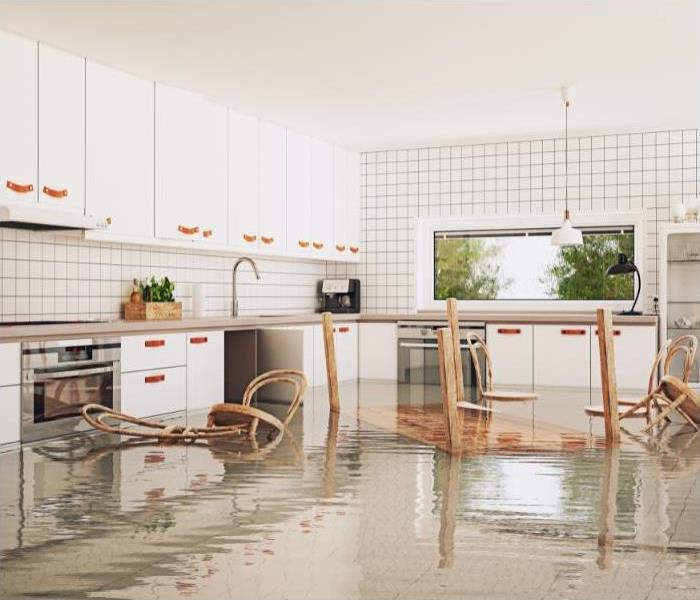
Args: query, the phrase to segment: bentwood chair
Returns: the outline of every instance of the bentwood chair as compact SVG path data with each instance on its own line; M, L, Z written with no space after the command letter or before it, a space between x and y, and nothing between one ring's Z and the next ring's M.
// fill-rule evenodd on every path
M479 390L480 397L487 400L512 402L535 401L539 396L537 393L514 390L498 390L494 388L493 364L489 350L485 341L479 334L469 331L466 336L467 345L475 372L477 386ZM479 358L479 352L483 353L486 373L482 375ZM485 381L483 376L486 375Z

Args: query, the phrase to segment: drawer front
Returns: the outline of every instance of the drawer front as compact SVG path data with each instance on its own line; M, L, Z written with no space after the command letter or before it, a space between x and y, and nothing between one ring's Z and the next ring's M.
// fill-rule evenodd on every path
M634 326L613 326L613 333L616 379L618 389L641 393L646 391L652 364L655 358L657 344L656 327ZM594 389L601 389L600 356L599 343L596 332L598 327L593 327L594 334L591 338L591 382Z
M158 334L131 336L122 337L121 358L121 364L122 372L126 372L166 368L186 365L186 333L177 333L175 334Z
M0 444L12 443L20 441L21 433L20 390L22 386L16 385L11 386L0 387L0 409L2 416L0 420Z
M590 388L591 327L587 325L535 325L533 330L534 342L534 386L572 387L577 388Z
M225 402L224 393L224 331L207 331L205 332L191 332L187 334L187 410L195 410L207 408L216 403L221 403Z
M20 384L21 377L20 352L20 343L0 343L0 386L16 385Z
M122 374L121 411L125 413L138 418L186 410L186 367L168 368L126 373Z
M495 387L502 385L518 385L531 386L533 382L533 327L529 324L509 323L507 324L488 324L486 330L486 341L493 361L494 383Z

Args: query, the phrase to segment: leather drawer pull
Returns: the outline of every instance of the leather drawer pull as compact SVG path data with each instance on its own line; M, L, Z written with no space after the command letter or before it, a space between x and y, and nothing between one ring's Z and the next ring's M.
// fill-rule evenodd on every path
M324 246L324 244L320 242L313 242L313 244L312 244L314 249L319 250L323 248Z
M183 225L178 225L178 231L186 235L193 235L198 233L199 231L199 227L195 226L196 227L187 227Z
M562 335L577 336L585 336L586 332L585 329L562 329L561 332Z
M339 252L344 252L346 248L346 246L344 245L336 245L336 250Z
M143 345L147 348L150 348L161 347L165 346L165 340L160 339L162 340L146 340Z
M213 234L213 230L211 229L204 229L202 233L202 234L204 238L208 238L212 236Z
M190 343L193 344L204 344L208 342L208 337L193 337L191 338L190 339Z
M22 194L32 192L34 188L32 184L28 184L24 185L16 183L10 180L6 180L6 187L11 190L17 193L21 193Z
M355 246L350 246L350 252L354 254L357 254L359 251L359 247Z
M518 335L522 333L522 330L519 328L498 328L497 331L498 334L509 335Z
M43 193L53 198L60 199L68 196L68 189L57 189L51 188L47 186L43 186Z
M299 247L300 247L305 249L309 247L309 242L307 241L299 240L298 243Z
M347 326L342 326L338 328L338 331L341 333L346 333L350 331L350 328Z
M613 331L613 336L620 336L621 334L621 330L617 329L616 329L614 330ZM597 328L595 331L595 335L597 336L599 334Z
M274 237L261 236L261 241L265 244L272 244L274 241Z
M165 374L158 374L160 375L156 375L148 376L144 377L144 382L148 384L153 383L157 383L165 381Z
M251 243L256 241L257 239L257 235L245 234L244 232L243 237L244 241Z

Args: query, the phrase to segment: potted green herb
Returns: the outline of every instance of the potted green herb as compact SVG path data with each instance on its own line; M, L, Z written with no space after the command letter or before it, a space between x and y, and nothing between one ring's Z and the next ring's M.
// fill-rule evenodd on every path
M143 281L134 280L135 287L137 285L143 302L134 302L132 293L132 301L125 304L125 320L176 320L182 318L182 302L175 302L174 295L175 283L166 276L158 280L153 275L150 279Z

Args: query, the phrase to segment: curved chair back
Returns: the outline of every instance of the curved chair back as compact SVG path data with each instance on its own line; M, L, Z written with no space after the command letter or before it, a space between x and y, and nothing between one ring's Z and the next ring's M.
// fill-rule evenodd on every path
M667 340L657 354L653 363L649 378L647 393L651 394L654 389L659 385L659 367L673 340Z
M307 380L303 372L297 370L287 369L279 369L265 372L252 380L245 389L241 404L244 406L249 406L255 393L265 386L274 383L285 383L291 385L293 389L293 395L286 415L283 421L285 426L291 421L302 402L304 394L307 388Z
M481 393L493 390L493 367L490 353L484 339L478 334L470 330L466 335L466 339L473 366L475 371L477 386ZM486 386L484 386L484 381L479 362L479 350L483 353L485 361L486 373Z
M692 335L683 335L672 341L669 345L663 367L663 375L669 375L671 363L676 354L683 354L683 364L681 380L687 384L691 376L697 350L698 342L697 338Z

